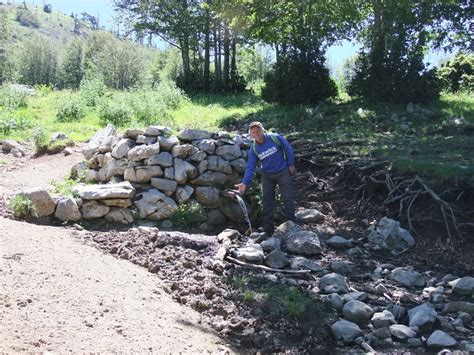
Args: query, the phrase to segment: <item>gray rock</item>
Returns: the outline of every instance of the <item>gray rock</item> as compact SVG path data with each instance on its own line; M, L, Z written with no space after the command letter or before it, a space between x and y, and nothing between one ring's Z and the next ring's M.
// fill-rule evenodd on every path
M147 161L147 165L159 165L162 167L169 167L173 166L173 160L172 155L168 152L161 152L161 153L154 155L150 156Z
M185 186L181 186L177 187L176 194L176 200L178 204L180 204L188 202L194 192L194 188L188 185L183 185Z
M236 240L241 236L240 232L234 229L225 229L225 230L218 234L217 238L219 242L225 241L227 239L232 240Z
M237 175L230 175L219 172L211 171L206 171L200 175L196 178L189 182L194 185L209 186L219 185L223 184L227 182L232 183L237 183L242 179Z
M435 330L430 336L427 341L427 346L430 348L439 348L452 347L457 345L457 341L452 337L446 333L440 330Z
M62 132L53 132L50 137L50 143L55 143L62 140L65 140L69 139L69 136L66 134Z
M349 293L348 285L346 279L342 276L338 274L334 273L324 275L319 282L319 288L325 293Z
M413 270L409 267L399 267L392 270L391 274L391 278L403 285L409 287L416 286L421 287L425 285L425 280L423 276L419 273Z
M350 343L354 341L358 337L363 335L362 331L357 324L346 320L340 320L333 324L331 328L332 332L336 339L342 340L346 343Z
M207 156L208 155L204 152L200 151L197 152L192 154L188 159L194 162L199 162L199 163L203 161Z
M145 139L144 143L148 145L150 145L154 144L158 142L158 138L156 137L149 136L145 136L144 135ZM160 148L161 150L161 145Z
M344 303L348 302L352 300L356 300L359 301L364 302L369 298L367 293L366 292L356 291L352 291L341 296L342 299Z
M143 135L139 135L136 139L136 143L139 144L146 144L147 137ZM157 141L153 142L156 143L156 142Z
M208 154L213 154L215 151L216 147L215 140L211 139L204 139L197 142L197 147L199 150L204 152Z
M19 194L27 198L31 201L31 205L32 209L31 214L32 216L37 218L41 217L48 216L54 213L56 206L55 202L47 191L43 189L33 189L26 191L22 192Z
M281 251L281 250L276 249L271 252L265 257L265 264L270 267L278 269L281 269L285 267L289 264L289 260L286 254Z
M140 198L135 204L139 210L140 216L141 219L147 218L153 220L159 220L167 218L178 208L177 204L170 198L156 189L151 189L146 192L140 194L136 197Z
M371 320L371 321L375 328L383 328L383 327L387 328L391 325L396 323L394 315L389 311L388 310L384 310L381 312L375 312Z
M127 208L131 206L132 204L131 200L129 199L109 199L107 200L100 200L101 204L108 206L112 206L116 207Z
M144 131L140 129L126 129L123 135L124 138L130 138L134 140L136 140L138 136L143 135L144 135Z
M68 197L64 197L58 202L55 213L55 218L56 218L62 221L79 221L81 218L81 214L78 206L75 199Z
M144 132L144 135L147 136L154 136L154 137L162 135L166 136L171 134L171 129L167 127L158 125L153 125L148 127L147 127Z
M204 187L197 187L195 190L195 197L198 202L207 207L215 207L219 206L219 203L220 197L218 188L207 186Z
M226 160L232 161L241 157L241 151L239 146L237 145L224 145L219 147L218 147L215 152L216 155L221 156Z
M332 270L336 273L344 275L348 275L351 274L354 269L355 266L353 262L342 260L334 260L330 265L331 270Z
M316 233L309 231L303 230L292 234L286 238L285 243L285 247L287 251L294 254L305 255L316 255L321 253L321 245L318 237Z
M369 233L368 238L370 247L376 250L384 250L390 252L391 254L395 255L406 250L414 245L415 241L408 231L400 227L400 223L384 216L377 224L373 225L368 228Z
M160 145L161 150L166 151L171 151L172 147L178 144L179 144L179 140L177 137L173 136L168 138L169 137L165 137L162 136L158 137L158 142Z
M290 268L294 270L310 270L314 272L321 272L324 270L320 263L303 257L298 256L293 258L290 261Z
M239 158L230 162L230 164L233 170L239 174L243 174L245 172L246 166L246 161L243 159Z
M235 257L240 260L255 263L262 263L262 262L264 258L264 254L262 248L257 244L252 244L247 246L239 248L235 251Z
M470 314L474 314L474 303L462 301L454 301L446 304L443 310L444 313L463 312L469 313Z
M359 325L364 325L368 323L371 319L374 313L372 308L366 304L360 301L355 300L351 300L344 305L343 310L343 314L344 318Z
M226 222L226 218L219 209L212 209L208 211L207 212L208 223L211 225L222 225Z
M89 201L84 201L83 205L81 206L81 210L82 218L87 219L91 219L100 218L104 216L110 211L110 207L98 203L97 201L93 200L87 200Z
M11 152L11 150L15 149L20 152L23 154L21 155L25 155L25 151L22 145L16 141L7 139L8 140L3 140L2 145L2 151L7 154Z
M325 217L326 216L319 211L320 210L314 209L305 209L303 210L297 211L295 215L296 219L302 222L307 223L320 223L324 221Z
M82 152L87 161L92 158L106 137L111 136L115 136L117 133L114 126L109 123L106 127L98 131L88 143L82 148Z
M128 180L123 182L115 184L97 185L75 185L73 188L73 193L77 195L83 199L90 200L110 199L119 198L131 199L135 194L135 190Z
M132 161L141 161L150 158L152 155L157 154L160 152L160 146L159 142L151 145L142 145L136 146L128 151L127 156L128 159Z
M164 178L166 179L175 180L175 176L174 169L173 167L168 167L170 168L165 168L164 173Z
M16 158L20 158L24 155L23 154L19 149L15 148L14 148L10 150L10 154L14 157Z
M394 324L389 327L390 333L396 338L401 340L405 340L410 338L414 338L416 336L416 332L411 329L405 325L399 324Z
M344 304L344 303L341 297L336 293L332 293L332 294L327 295L327 300L331 303L332 307L338 311L342 311Z
M340 236L337 235L332 237L327 241L327 244L331 247L335 249L344 249L352 247L352 240L349 240Z
M135 142L133 140L129 139L121 139L113 148L111 154L113 158L117 159L121 159L126 157L130 149L135 146Z
M192 142L190 141L197 140L208 139L212 137L212 135L210 132L202 130L190 129L187 128L179 132L177 136L179 140L183 141L187 141Z
M174 180L165 179L159 178L152 178L151 181L151 185L159 190L166 191L172 191L172 192L176 191L177 186L177 182Z
M73 148L69 147L66 147L65 149L64 147L63 154L66 156L72 155L74 152Z
M150 182L153 178L162 176L163 172L160 166L156 165L157 166L138 166L134 168L127 168L124 173L124 179L127 181L139 183L144 184Z
M174 166L175 180L176 180L178 184L184 184L188 179L192 179L196 177L198 174L196 167L195 167L191 164L178 158L174 158Z
M203 175L206 170L207 170L207 166L208 162L205 160L204 160L200 162L198 166L198 171L199 175Z
M408 311L409 321L409 327L417 327L423 332L431 330L432 327L436 321L437 313L434 308L430 305L426 303L422 304L413 308Z
M105 215L105 219L109 222L112 223L129 224L133 223L134 220L132 215L130 211L129 210L125 208L120 208L114 207L112 208L111 208L110 212Z
M445 317L441 316L437 316L436 319L436 321L439 325L439 329L449 333L454 332L455 329L452 323Z
M232 168L229 162L222 158L214 155L213 155L206 157L207 163L208 161L207 168L208 170L219 171L227 174L231 174L232 172Z
M383 327L379 328L376 328L370 335L376 338L381 339L391 338L392 335L388 327Z
M111 155L111 153L107 153L101 157L101 162L100 164L102 167L99 172L98 177L98 181L106 182L110 181L113 176L119 176L124 175L126 169L128 165L126 159L114 159Z
M387 306L387 309L394 315L396 320L401 321L405 316L407 312L406 308L402 306L394 304Z
M265 240L262 242L260 244L262 248L265 252L270 252L274 250L281 250L281 240L277 238L273 237L268 238L270 239Z
M454 280L449 283L450 286L452 286L452 292L456 294L465 295L474 295L474 277L468 276L466 276L459 279Z
M171 154L173 158L184 158L188 157L192 154L193 148L194 147L190 144L185 144L181 145L177 145L173 146L171 150Z

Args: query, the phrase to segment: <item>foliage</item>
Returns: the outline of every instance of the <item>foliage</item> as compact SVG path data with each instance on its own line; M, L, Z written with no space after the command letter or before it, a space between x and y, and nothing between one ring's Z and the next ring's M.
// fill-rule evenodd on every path
M262 91L262 97L269 102L277 102L290 105L315 103L337 95L337 89L335 83L329 76L329 71L317 62L308 63L307 61L290 57L287 59L281 59L274 65L274 70L266 75L265 80L265 85Z
M53 89L51 85L43 84L38 84L34 86L35 92L40 96L46 96L51 93L51 92Z
M75 89L79 88L84 75L83 64L83 45L81 41L75 39L70 42L66 48L62 62L61 69L61 86L65 88Z
M35 153L40 154L46 150L47 150L49 141L48 137L44 129L40 126L34 128L32 133L33 141L35 148Z
M54 187L53 192L58 194L62 196L69 196L73 198L74 194L72 190L75 185L77 185L78 181L73 179L66 179L68 180L60 181L51 181L50 184Z
M37 28L41 27L40 26L40 22L37 14L34 12L30 10L25 9L21 8L23 9L17 9L16 16L16 21L17 21L23 26Z
M289 317L300 320L307 319L314 316L316 305L315 299L307 293L300 290L296 287L289 287L285 285L268 285L261 290L266 294L265 302L267 305L270 317L278 319L282 317Z
M442 86L444 90L455 93L461 91L474 92L474 54L459 52L454 58L441 65L438 71L438 75L442 82Z
M27 107L28 103L28 95L26 92L16 88L16 87L11 85L5 84L0 87L0 106L7 110L14 110L20 108Z
M23 112L17 112L13 113L9 111L0 111L0 132L5 136L9 135L17 131L23 131L27 129L32 127L32 119Z
M59 103L57 112L56 117L59 122L66 122L79 121L85 117L85 110L82 103L78 98L69 97Z
M0 84L1 84L13 78L14 66L11 56L11 29L8 22L8 17L6 12L2 9L0 9Z
M21 194L17 194L9 201L8 205L9 209L13 211L14 216L17 218L24 218L29 217L33 209L32 200L27 197L26 196Z
M171 81L176 82L177 79L181 70L182 62L180 57L179 52L176 48L171 48L167 50L158 50L154 51L151 57L149 64L149 68L150 76L149 80L151 88L154 88L158 86L160 82L165 81Z
M57 46L52 40L40 35L35 35L30 39L25 41L22 46L18 55L18 72L21 83L33 85L40 84L56 84L58 76L58 53Z
M99 119L102 125L105 126L110 123L118 127L124 127L128 125L132 122L133 116L133 111L131 107L126 103L121 101L115 100L102 100L98 108Z
M192 202L181 204L178 207L169 218L175 227L182 228L190 228L198 226L203 222L207 220L207 217L204 209L199 203L192 201Z
M87 106L91 107L95 107L98 103L101 98L105 95L106 91L106 87L101 77L97 77L93 78L84 78L80 85L80 96L83 103Z

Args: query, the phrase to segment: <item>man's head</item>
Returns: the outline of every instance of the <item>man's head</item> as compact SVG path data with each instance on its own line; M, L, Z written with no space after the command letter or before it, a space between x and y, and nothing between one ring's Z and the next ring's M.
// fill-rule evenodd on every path
M264 127L262 123L257 121L250 123L249 128L249 132L251 136L255 141L259 143L263 143L264 139Z

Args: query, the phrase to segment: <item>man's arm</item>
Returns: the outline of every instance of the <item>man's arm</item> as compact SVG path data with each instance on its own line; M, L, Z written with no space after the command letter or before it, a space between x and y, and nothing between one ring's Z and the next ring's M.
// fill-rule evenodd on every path
M291 175L295 174L296 170L294 164L294 159L295 161L293 150L291 146L287 140L283 137L283 136L279 135L277 137L283 145L283 149L285 149L286 153L288 168L289 170Z

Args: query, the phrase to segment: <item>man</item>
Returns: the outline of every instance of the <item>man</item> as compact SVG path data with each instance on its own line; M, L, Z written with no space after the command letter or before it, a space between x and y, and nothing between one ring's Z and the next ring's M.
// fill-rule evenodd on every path
M249 151L247 164L245 173L242 183L235 185L238 189L239 193L243 195L250 182L259 159L262 163L263 179L263 218L262 223L264 231L267 235L272 235L274 230L275 189L278 184L282 196L286 220L295 220L295 212L293 187L291 175L295 174L294 157L293 151L287 140L279 134L270 133L266 133L261 122L252 122L249 126L249 132L251 136L255 141Z

